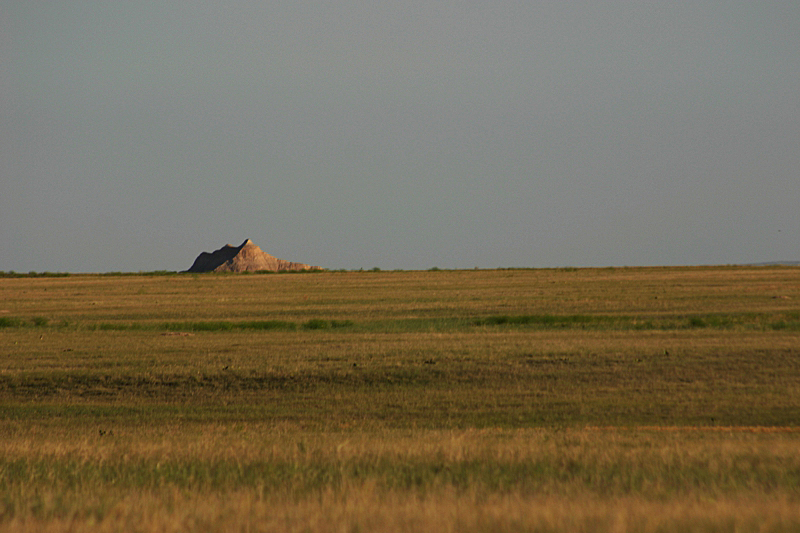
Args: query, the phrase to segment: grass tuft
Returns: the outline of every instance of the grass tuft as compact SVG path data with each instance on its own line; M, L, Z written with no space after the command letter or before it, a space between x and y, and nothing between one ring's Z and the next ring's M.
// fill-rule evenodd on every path
M303 329L315 330L326 329L330 328L331 324L328 320L320 319L310 319L303 324Z
M0 328L18 328L22 326L23 322L19 318L13 317L0 317Z

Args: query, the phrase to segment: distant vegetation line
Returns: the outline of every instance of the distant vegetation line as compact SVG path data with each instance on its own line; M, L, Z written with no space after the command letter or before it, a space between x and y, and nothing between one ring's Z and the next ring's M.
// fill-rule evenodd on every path
M93 331L140 331L187 332L283 331L344 329L370 332L461 331L477 327L508 328L526 328L540 330L564 330L629 331L700 329L731 329L766 331L800 331L800 311L780 313L752 313L696 314L676 316L643 317L608 315L494 315L472 318L455 317L447 318L408 318L357 323L351 320L312 319L302 322L278 320L232 321L120 322L72 323L68 321L52 321L44 317L25 318L9 316L0 317L0 328L69 328Z
M277 271L264 270L252 272L194 272L166 270L142 271L133 271L85 272L77 273L69 272L31 271L27 272L5 271L0 271L0 278L44 278L78 276L170 276L174 275L211 276L259 275L276 274L314 274L336 272L342 273L351 272L375 273L382 272L413 272L417 271L440 272L479 270L498 270L502 271L533 270L551 270L567 272L575 272L582 270L605 269L609 270L629 268L675 268L658 265L649 265L647 266L597 266L575 267L564 266L560 267L525 267L467 268L441 268L436 266L425 269L395 269L383 270L379 267L346 269L292 270ZM795 267L800 266L800 261L779 261L773 262L754 263L745 265L732 264L728 265L684 265L688 267L728 267L735 268L740 266L761 267Z

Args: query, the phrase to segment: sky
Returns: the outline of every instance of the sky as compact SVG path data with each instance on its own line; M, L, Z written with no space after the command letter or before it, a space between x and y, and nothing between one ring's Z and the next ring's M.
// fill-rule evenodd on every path
M0 271L92 272L186 270L199 253L250 239L275 257L336 269L392 269L739 264L800 259L800 1L656 2L643 1L311 0L300 2L155 0L39 2L0 0Z

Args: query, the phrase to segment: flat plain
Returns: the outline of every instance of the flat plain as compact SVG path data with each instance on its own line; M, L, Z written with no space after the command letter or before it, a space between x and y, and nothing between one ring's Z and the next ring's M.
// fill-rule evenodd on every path
M0 531L800 531L800 266L727 267L377 271L234 275L165 273L121 275L4 276L0 282Z

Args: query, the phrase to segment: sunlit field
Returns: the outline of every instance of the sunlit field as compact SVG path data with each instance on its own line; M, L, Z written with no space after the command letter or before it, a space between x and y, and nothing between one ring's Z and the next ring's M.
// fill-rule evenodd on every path
M0 531L649 531L800 531L800 267L678 267L654 268L290 273L237 275L193 274L0 276Z

